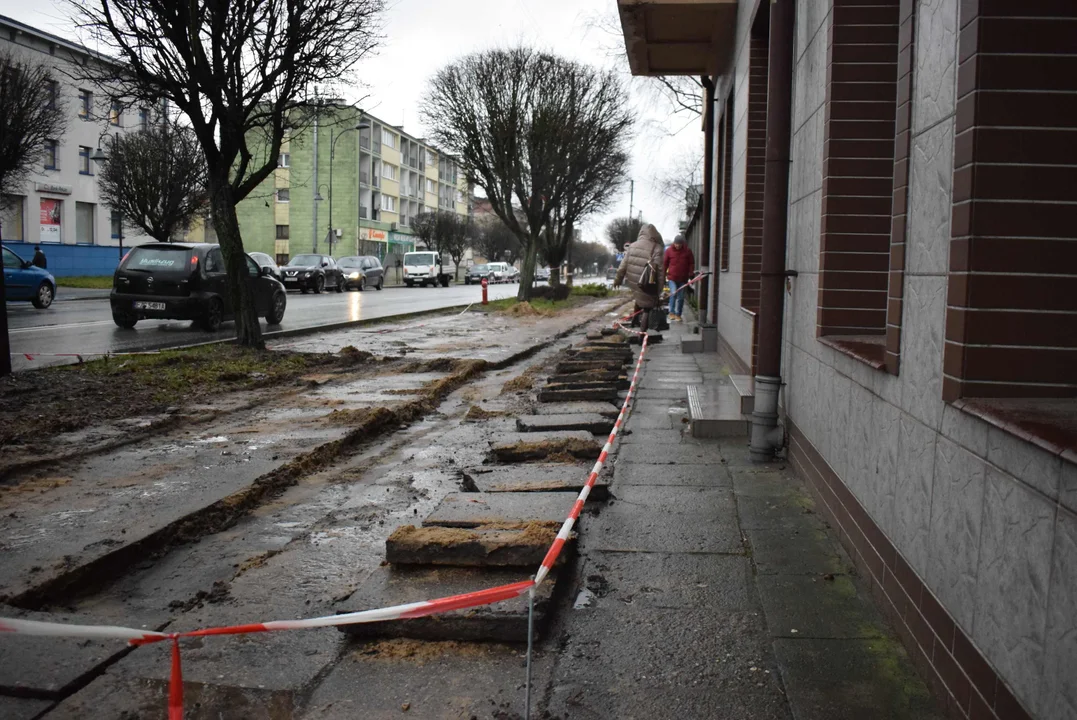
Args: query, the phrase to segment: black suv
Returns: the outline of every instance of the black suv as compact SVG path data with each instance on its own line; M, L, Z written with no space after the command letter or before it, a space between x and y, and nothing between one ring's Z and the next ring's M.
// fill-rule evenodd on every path
M224 320L232 318L232 307L223 257L219 246L212 244L150 243L132 248L123 258L114 274L114 283L110 298L113 319L120 328L133 328L140 319L165 319L194 320L206 331L216 331ZM286 308L286 297L283 285L273 278L250 257L246 255L247 271L244 279L250 283L258 313L271 325L280 324Z
M464 278L465 285L476 284L481 284L482 279L486 278L489 284L495 282L493 269L488 264L478 264L470 266L467 271Z
M325 289L335 289L338 293L344 290L344 280L342 271L338 268L333 258L327 255L313 254L301 254L290 259L287 265L281 268L285 289L299 289L305 294L310 291L318 293Z
M384 283L384 269L379 259L373 256L351 256L337 259L337 266L342 271L344 278L344 289L355 288L362 292L369 285L379 291L383 289Z

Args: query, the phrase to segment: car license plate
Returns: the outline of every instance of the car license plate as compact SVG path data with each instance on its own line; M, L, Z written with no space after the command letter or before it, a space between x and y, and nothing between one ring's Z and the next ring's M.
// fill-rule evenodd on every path
M136 310L165 310L167 305L163 302L153 302L137 301L133 304Z

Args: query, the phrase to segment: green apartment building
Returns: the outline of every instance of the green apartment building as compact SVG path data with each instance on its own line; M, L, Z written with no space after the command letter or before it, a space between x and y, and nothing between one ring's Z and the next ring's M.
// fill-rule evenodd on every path
M282 263L295 253L316 251L337 257L357 254L378 256L388 268L404 253L415 249L417 240L409 227L413 218L424 211L447 210L468 215L471 191L453 159L397 127L349 106L327 102L320 108L317 123L284 140L276 171L253 193L238 205L237 209L245 250L268 253ZM370 126L358 129L361 120Z

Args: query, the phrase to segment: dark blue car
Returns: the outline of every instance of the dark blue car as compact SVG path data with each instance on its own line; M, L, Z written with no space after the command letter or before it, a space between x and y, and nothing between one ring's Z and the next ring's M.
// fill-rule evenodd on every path
M30 301L36 308L43 309L48 308L53 302L56 292L56 282L54 276L46 270L36 267L7 248L2 247L5 294L6 301Z

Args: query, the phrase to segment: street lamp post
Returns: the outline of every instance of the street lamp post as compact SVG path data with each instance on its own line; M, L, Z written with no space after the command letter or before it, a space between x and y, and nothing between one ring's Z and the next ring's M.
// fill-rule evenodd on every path
M361 111L360 113L360 120L354 127L346 128L338 133L332 138L330 150L329 169L328 198L329 254L332 255L332 247L335 234L332 218L333 186L333 170L335 154L335 146L337 141L346 133L353 130L369 129L371 125L369 121L364 119Z
M98 145L90 158L96 163L101 163L107 161L108 155L104 152L100 146L102 139L106 137L113 138L111 142L115 142L115 137L106 133L99 134ZM119 256L122 261L124 255L123 242L123 219L122 215L113 210L111 214L119 219L117 236L119 245Z

